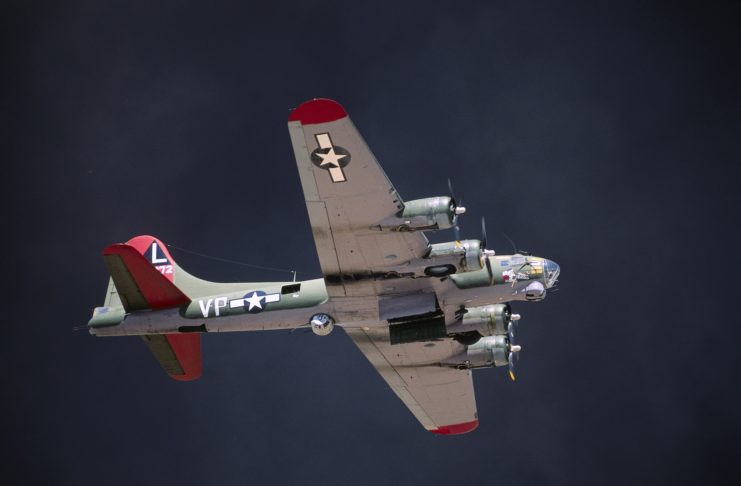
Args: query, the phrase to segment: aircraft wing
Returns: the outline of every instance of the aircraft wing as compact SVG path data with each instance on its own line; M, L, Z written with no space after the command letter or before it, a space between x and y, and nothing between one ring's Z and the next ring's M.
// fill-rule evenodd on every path
M366 329L358 328L345 328L347 333L391 388L425 428L433 433L444 434L460 434L472 431L478 426L478 422L472 378L470 370L460 370L438 365L446 358L464 351L466 347L451 339L390 345L388 327Z
M409 261L423 257L428 248L428 242L423 233L382 230L382 222L393 218L404 209L404 203L341 105L331 100L317 99L302 104L290 113L288 126L319 258L331 298L361 296L376 299L382 289L373 287L378 278L404 266ZM347 333L388 384L426 429L440 434L458 434L473 430L478 424L471 372L439 365L445 359L465 351L465 347L452 339L391 345L388 325L370 328L345 328ZM402 279L395 282L396 292L429 295L430 283L427 279Z
M404 232L380 231L379 222L393 216L404 208L403 202L341 105L331 100L317 99L302 104L290 114L288 126L320 262L330 296L374 295L371 282L366 285L358 283L375 274L422 256L428 247L428 241L421 232ZM352 280L352 286L343 284Z

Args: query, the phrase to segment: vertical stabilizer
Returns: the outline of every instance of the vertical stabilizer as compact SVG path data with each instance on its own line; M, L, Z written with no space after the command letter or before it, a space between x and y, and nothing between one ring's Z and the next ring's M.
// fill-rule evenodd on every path
M105 302L106 308L123 307L127 313L149 309L155 310L179 307L189 304L192 300L174 284L176 273L182 273L185 278L193 278L178 268L165 246L159 239L146 235L134 237L126 243L110 245L103 250L103 257L111 275ZM169 376L180 381L188 381L196 379L202 375L202 361L200 333L149 335L141 337Z

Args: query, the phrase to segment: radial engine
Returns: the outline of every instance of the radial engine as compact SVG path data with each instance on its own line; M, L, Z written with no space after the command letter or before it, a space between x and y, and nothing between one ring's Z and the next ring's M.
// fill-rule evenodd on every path
M445 229L454 227L460 214L465 213L465 208L457 205L454 198L447 196L439 196L406 202L397 214L381 222L377 228L381 230L407 232L405 231L424 231Z

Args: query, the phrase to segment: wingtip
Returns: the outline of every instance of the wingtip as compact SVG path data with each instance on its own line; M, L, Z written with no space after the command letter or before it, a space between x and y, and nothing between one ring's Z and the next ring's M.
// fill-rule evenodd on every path
M346 117L347 113L343 107L337 102L330 99L320 98L316 98L303 103L293 110L288 117L288 121L299 121L303 125L326 123Z
M455 435L464 434L472 431L476 429L479 424L479 420L474 420L474 421L462 423L443 426L438 427L434 429L429 429L429 431L435 434L444 435Z

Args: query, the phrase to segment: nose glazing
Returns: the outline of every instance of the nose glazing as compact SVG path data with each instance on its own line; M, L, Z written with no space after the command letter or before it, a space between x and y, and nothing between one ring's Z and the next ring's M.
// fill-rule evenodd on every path
M551 260L546 259L545 262L546 286L548 288L552 287L556 282L560 274L560 267L558 264Z

